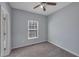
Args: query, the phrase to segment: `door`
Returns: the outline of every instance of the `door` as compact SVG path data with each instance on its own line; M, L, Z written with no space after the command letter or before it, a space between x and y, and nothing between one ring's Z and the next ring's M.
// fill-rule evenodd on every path
M1 56L5 56L9 54L10 52L10 39L9 36L10 38L9 33L9 15L5 8L1 7Z

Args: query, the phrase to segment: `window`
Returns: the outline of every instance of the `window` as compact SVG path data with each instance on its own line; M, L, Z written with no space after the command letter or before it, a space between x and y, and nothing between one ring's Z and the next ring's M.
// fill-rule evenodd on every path
M28 20L28 39L33 39L38 38L38 21L34 20Z

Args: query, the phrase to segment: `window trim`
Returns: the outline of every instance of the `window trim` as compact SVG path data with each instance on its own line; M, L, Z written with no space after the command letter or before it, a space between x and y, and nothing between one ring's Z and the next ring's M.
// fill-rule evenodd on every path
M38 34L38 30L39 32L38 28L39 30L39 22L36 20L28 20L28 35L28 39L35 39L39 37ZM37 32L36 36L37 35L38 36L32 37L29 36L30 30L34 30L32 31L36 30ZM34 21L37 25L36 24L37 28L35 29L29 29L30 24L29 23L34 23ZM32 26L33 26L33 25L32 24Z

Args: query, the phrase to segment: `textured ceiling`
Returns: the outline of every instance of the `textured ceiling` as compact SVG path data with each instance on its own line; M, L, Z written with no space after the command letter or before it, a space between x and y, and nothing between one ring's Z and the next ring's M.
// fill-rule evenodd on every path
M45 12L39 7L35 9L32 8L40 3L41 2L10 2L11 7L14 8L27 11L38 14L45 15L49 15L54 12L70 4L70 2L55 2L58 4L55 6L51 6L47 5L46 7L46 11Z

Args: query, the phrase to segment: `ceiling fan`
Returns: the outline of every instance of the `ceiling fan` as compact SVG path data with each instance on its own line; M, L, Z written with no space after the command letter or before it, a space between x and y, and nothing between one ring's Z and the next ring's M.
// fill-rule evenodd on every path
M34 7L33 9L35 9L39 7L40 7L44 10L42 11L46 11L46 5L56 6L56 3L54 2L41 2L41 3Z

